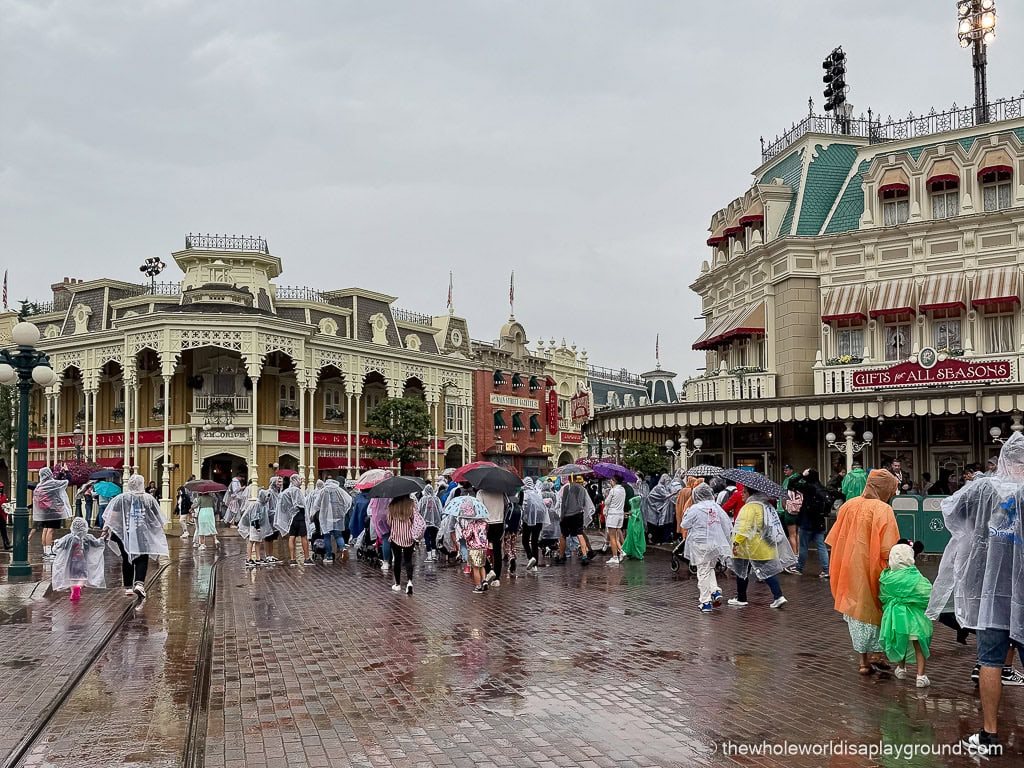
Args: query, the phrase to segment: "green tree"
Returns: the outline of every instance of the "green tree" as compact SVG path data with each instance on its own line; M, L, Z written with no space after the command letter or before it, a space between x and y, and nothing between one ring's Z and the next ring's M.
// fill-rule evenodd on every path
M37 302L31 302L27 299L23 299L18 301L21 306L17 309L19 321L22 321L31 316L39 314L39 308Z
M400 398L385 400L369 412L367 418L369 436L384 443L384 447L371 446L367 452L374 458L386 459L398 463L399 467L419 460L428 442L430 433L430 418L426 403L418 398Z
M648 475L658 475L668 470L668 458L662 446L653 443L628 440L624 444L622 450L622 460L624 465L633 470Z

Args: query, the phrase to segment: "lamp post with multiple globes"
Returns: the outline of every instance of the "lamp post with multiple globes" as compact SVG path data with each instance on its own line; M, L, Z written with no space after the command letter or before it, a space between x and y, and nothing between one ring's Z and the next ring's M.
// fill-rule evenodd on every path
M996 16L995 0L957 0L958 28L958 36L961 47L965 48L972 47L972 56L975 84L975 123L980 124L989 122L987 87L987 46L995 40Z
M57 375L50 366L48 356L34 347L40 337L38 328L30 322L20 322L13 327L11 335L17 351L0 350L0 384L17 386L19 396L16 453L16 505L14 516L13 557L8 569L8 578L23 578L31 575L31 567L28 561L29 514L27 504L28 449L29 427L29 398L34 384L44 387L52 386L57 381Z

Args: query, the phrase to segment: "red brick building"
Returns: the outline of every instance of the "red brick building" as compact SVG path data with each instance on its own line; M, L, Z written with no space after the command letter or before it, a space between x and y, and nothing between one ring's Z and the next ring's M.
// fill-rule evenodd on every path
M553 424L548 410L548 400L553 383L545 373L546 360L531 353L527 348L528 341L523 326L510 316L508 323L502 326L499 339L493 343L472 342L473 356L479 366L473 377L474 403L473 423L475 452L474 460L486 460L512 469L522 475L536 476L546 472L552 464L547 435L558 433L557 398L554 403Z

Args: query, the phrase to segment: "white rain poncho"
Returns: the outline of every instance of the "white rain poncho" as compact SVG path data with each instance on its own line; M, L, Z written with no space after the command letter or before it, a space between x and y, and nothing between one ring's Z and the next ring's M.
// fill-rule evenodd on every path
M168 555L168 548L164 528L167 522L162 513L158 501L150 494L145 491L145 479L137 474L131 476L126 486L126 491L115 497L107 507L103 515L105 527L120 539L124 549L132 560L141 555Z
M671 478L668 474L663 474L658 482L642 500L642 509L645 522L649 525L657 526L666 525L670 522L674 524L675 516L675 505L676 497L682 487L678 481Z
M546 525L549 521L548 511L541 493L537 490L533 478L526 477L523 482L522 524L531 526L538 525Z
M241 516L248 498L248 490L238 477L232 479L229 489L225 495L225 511L223 517L224 522L230 524L237 523Z
M554 491L554 487L552 481L546 481L542 484L541 495L548 517L547 522L542 529L540 538L547 540L560 539L560 496Z
M52 568L51 584L54 590L63 590L73 586L87 585L92 587L105 588L104 559L105 542L88 533L88 525L83 518L77 517L72 521L70 533L53 543L53 550L56 556Z
M267 536L267 529L272 529L271 518L269 506L271 495L268 489L260 489L256 499L247 502L238 523L238 533L249 542L262 542Z
M52 470L46 466L39 470L39 481L32 494L33 522L58 521L72 517L72 509L67 492L68 480L55 480Z
M705 482L693 488L693 502L684 515L679 528L687 531L683 556L693 565L722 562L728 564L732 555L732 524L730 516L714 501L714 493Z
M319 496L318 503L319 522L322 533L326 534L332 531L344 531L346 527L346 517L352 505L351 496L340 486L336 480L327 480Z
M306 494L305 503L305 512L307 531L308 536L312 538L314 534L314 526L312 518L317 509L319 499L325 484L323 480L318 479L314 487Z
M439 500L436 495L434 487L428 484L424 488L423 495L418 504L418 512L423 518L427 527L439 527L442 521L442 507Z
M761 581L781 573L785 568L796 565L797 560L772 500L762 494L752 494L740 510L733 531L733 553L732 570L739 578L749 578L753 576Z
M301 510L304 514L305 499L301 489L299 474L294 474L289 481L289 487L279 495L274 516L274 528L284 536L288 534L295 515Z
M953 611L959 624L964 628L1008 630L1012 639L1024 643L1024 534L1022 530L1021 511L1024 506L1024 435L1014 432L1002 448L995 475L978 477L941 502L943 517L951 538L944 552L933 587L927 615L934 620L942 612Z

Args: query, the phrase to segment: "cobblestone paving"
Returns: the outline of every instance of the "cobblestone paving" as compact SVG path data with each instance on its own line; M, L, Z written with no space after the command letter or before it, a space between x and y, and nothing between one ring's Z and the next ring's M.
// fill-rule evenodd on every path
M392 594L388 578L360 562L244 572L239 556L226 561L219 581L206 762L212 768L282 768L286 766L453 766L457 768L750 765L767 766L973 765L972 761L938 757L872 760L865 757L725 757L721 742L814 744L825 741L949 744L979 726L977 699L969 679L975 647L956 646L951 632L937 626L929 690L917 690L911 682L859 677L844 622L832 609L827 581L787 576L783 584L790 602L781 612L768 609L769 593L763 586L753 588L748 609L723 608L708 616L696 611L696 582L674 578L662 552L641 563L556 567L508 581L484 596L474 596L460 569L418 565L415 596ZM1024 734L1018 713L1024 689L1008 689L1004 698L1002 736L1010 742L1009 765L1021 756Z

